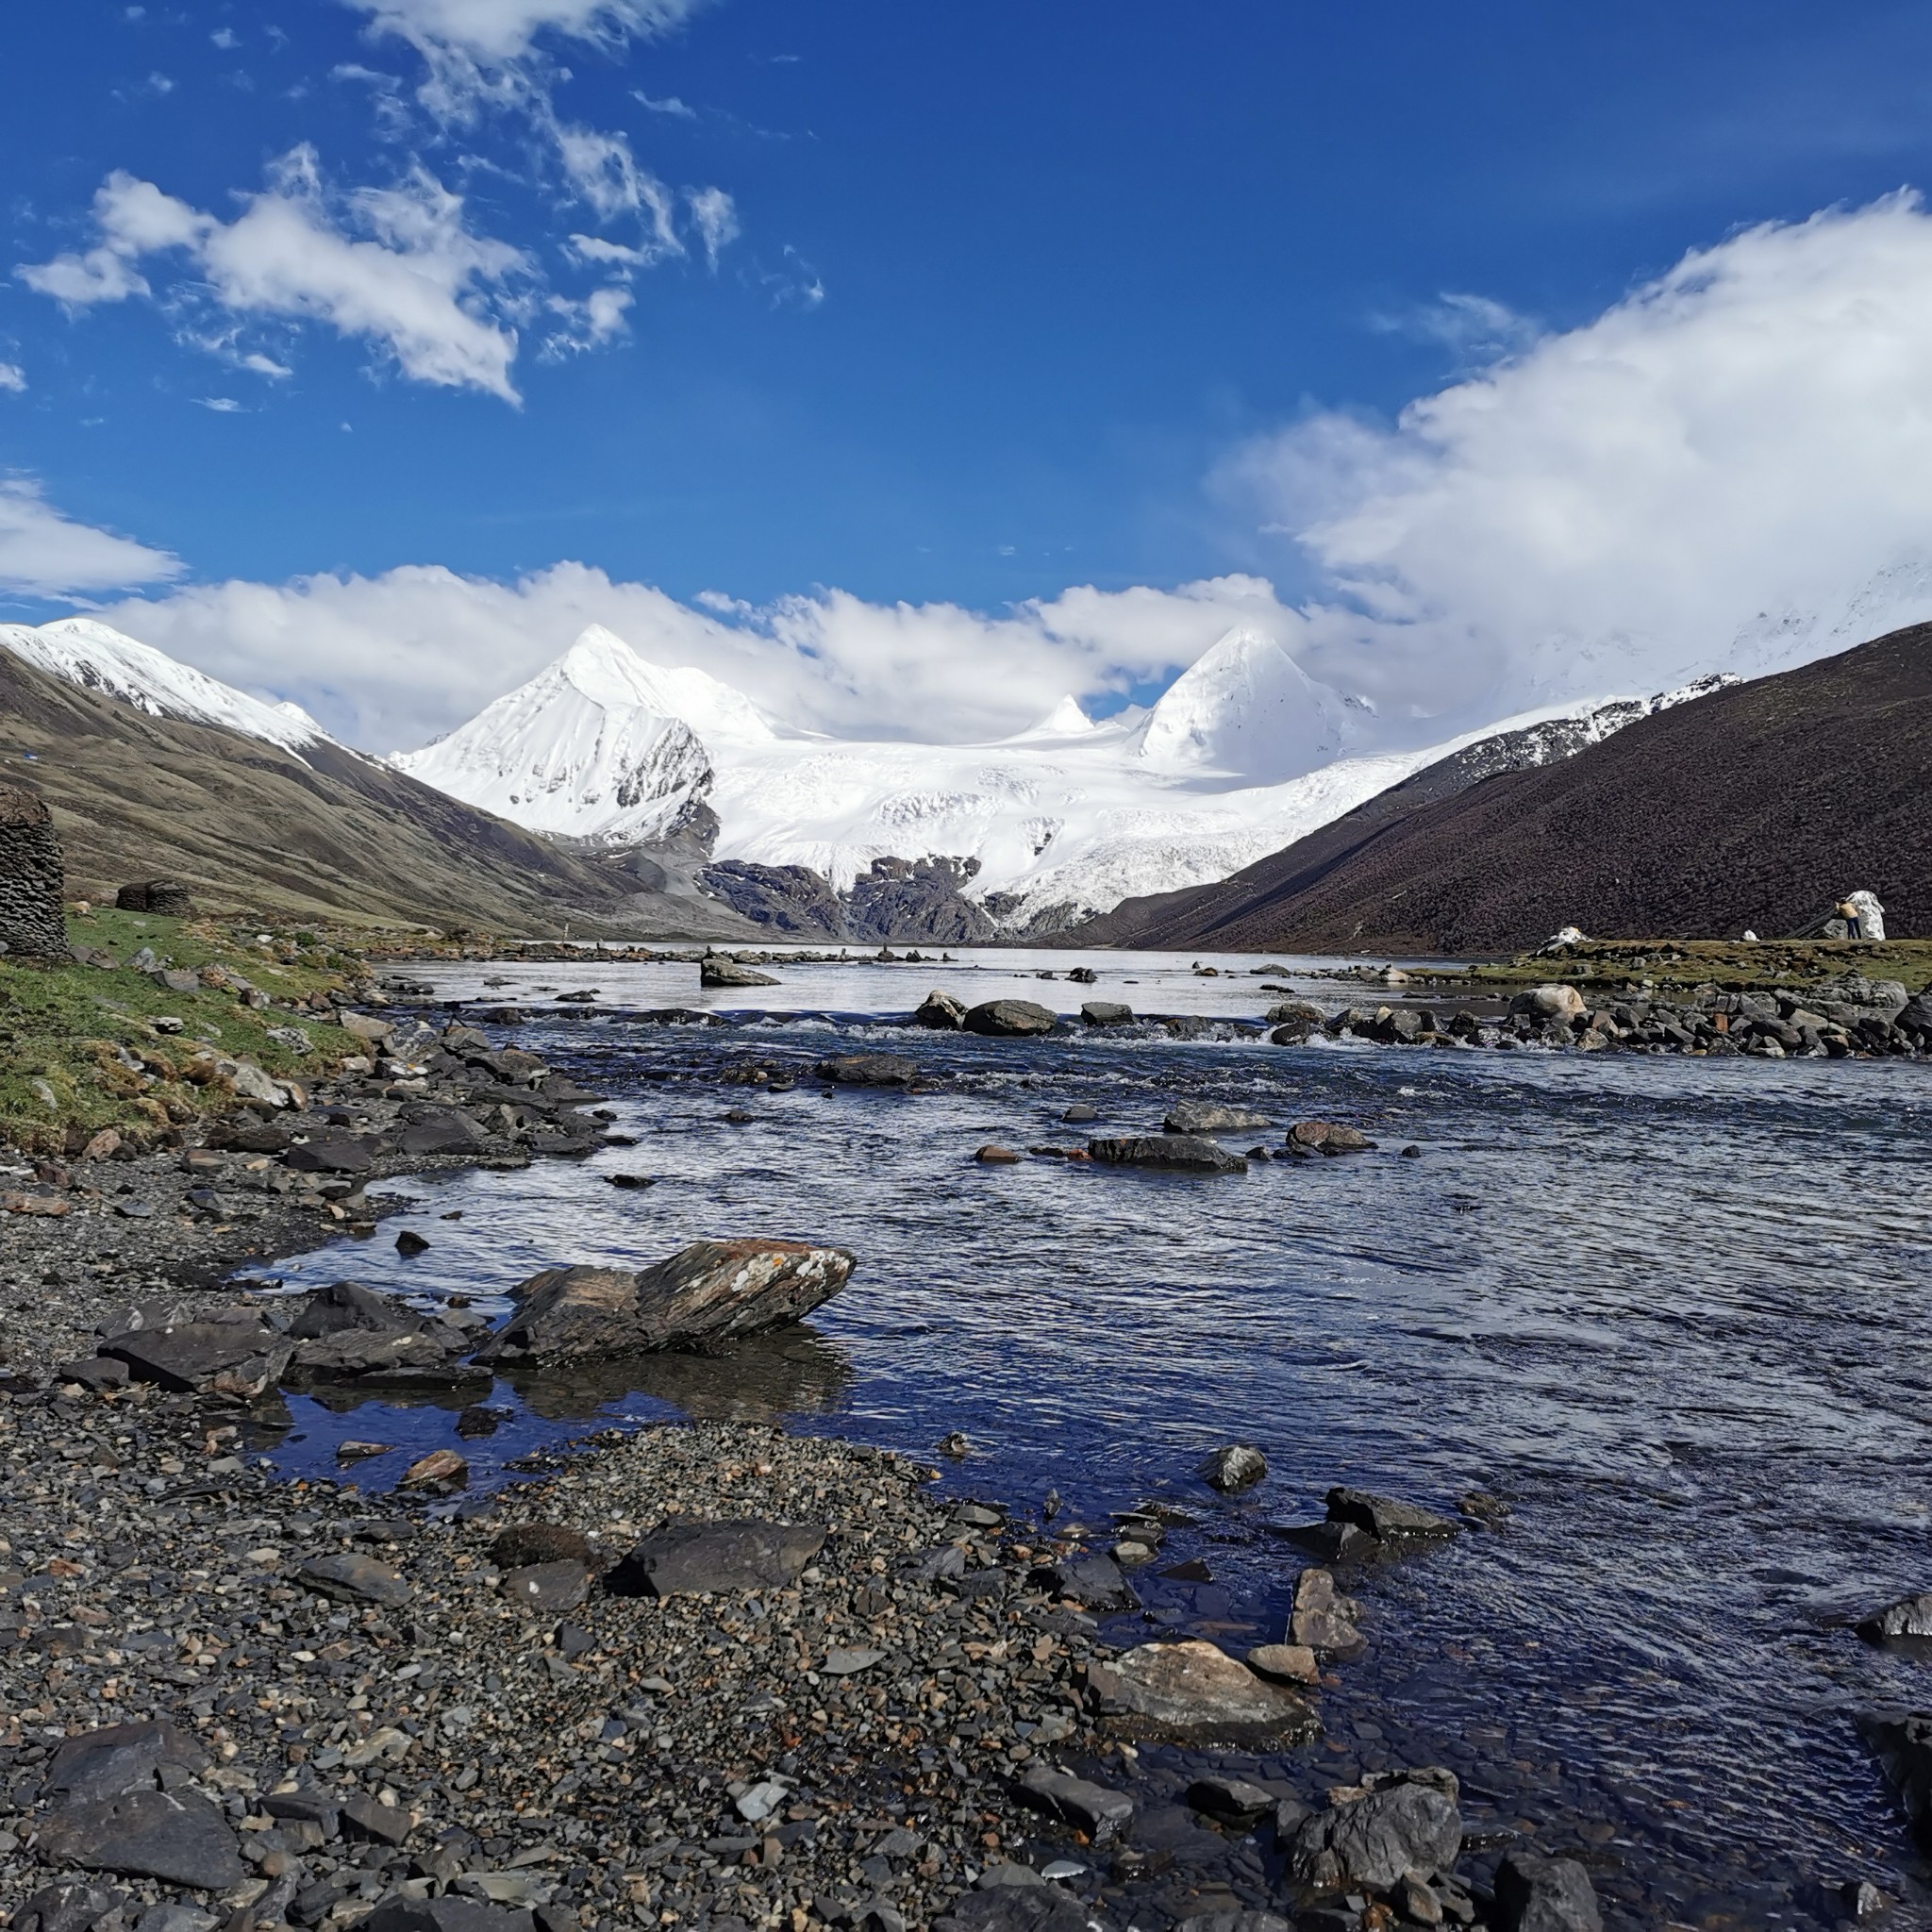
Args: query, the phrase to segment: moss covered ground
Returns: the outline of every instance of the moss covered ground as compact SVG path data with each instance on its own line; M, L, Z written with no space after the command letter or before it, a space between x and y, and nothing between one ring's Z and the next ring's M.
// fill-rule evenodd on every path
M41 1155L77 1150L73 1143L110 1125L137 1143L238 1103L233 1084L215 1065L217 1057L251 1062L274 1076L306 1082L334 1069L361 1045L321 1012L299 1009L317 992L334 991L364 976L360 961L313 931L237 926L104 909L69 915L70 943L116 964L42 964L0 958L0 1143ZM207 981L198 991L175 991L127 962L146 947L161 966L195 969ZM273 1003L258 1009L244 1002L243 987L257 988ZM271 1031L292 1028L308 1038L308 1051Z

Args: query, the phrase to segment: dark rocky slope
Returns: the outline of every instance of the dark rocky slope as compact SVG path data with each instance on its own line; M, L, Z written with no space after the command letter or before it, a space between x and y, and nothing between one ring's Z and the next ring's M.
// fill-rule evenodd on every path
M1477 779L1447 759L1219 885L1129 902L1079 930L1081 942L1124 946L1485 953L1530 947L1571 923L1591 933L1689 936L1803 931L1839 892L1866 886L1888 907L1888 930L1906 935L1932 932L1932 845L1924 805L1932 765L1932 626L1921 625L1799 669L1725 689L1648 717L1557 763Z
M0 651L0 772L46 798L64 849L72 891L96 891L130 878L176 877L214 904L246 906L293 916L478 925L530 934L556 934L569 921L578 932L641 932L696 938L749 936L753 926L688 885L689 865L648 866L561 846L455 800L372 759L325 741L308 748L305 759L274 745L211 726L149 715L117 699L63 684Z

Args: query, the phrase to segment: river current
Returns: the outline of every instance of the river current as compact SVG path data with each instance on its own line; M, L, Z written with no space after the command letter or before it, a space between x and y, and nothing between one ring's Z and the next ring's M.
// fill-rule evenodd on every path
M1932 1665L1867 1648L1848 1622L1932 1580L1932 1068L1880 1062L1426 1050L1084 1034L1027 1042L931 1033L902 1024L926 991L1032 998L1069 1013L1094 996L1158 1012L1257 1019L1272 998L1245 958L1208 979L1171 956L1089 955L1098 985L1035 979L1082 956L996 954L939 965L782 966L780 987L699 995L691 966L411 966L436 998L516 1002L530 1017L513 1037L599 1091L633 1146L520 1171L432 1174L395 1184L413 1210L274 1271L291 1291L346 1276L427 1303L458 1291L494 1311L512 1284L560 1261L642 1265L700 1236L769 1232L848 1245L860 1258L851 1285L805 1327L715 1358L676 1357L495 1393L516 1420L466 1450L480 1486L509 1459L608 1422L684 1413L765 1418L929 1455L955 1429L974 1444L946 1483L1025 1509L1052 1487L1085 1523L1158 1494L1190 1512L1156 1568L1198 1556L1209 1581L1140 1577L1147 1629L1196 1630L1240 1648L1279 1638L1300 1557L1279 1530L1321 1516L1323 1491L1341 1481L1446 1509L1475 1489L1507 1504L1507 1523L1362 1580L1372 1647L1324 1697L1326 1757L1340 1776L1385 1763L1447 1762L1462 1776L1473 1829L1521 1830L1589 1858L1618 1925L1829 1924L1822 1885L1868 1876L1907 1898L1892 1924L1932 1925L1932 1890L1852 1715L1877 1704L1932 1708ZM1065 1164L973 1165L980 1143L1079 1145L1087 1134L1152 1129L1181 1096L1252 1105L1278 1124L1226 1143L1273 1142L1298 1118L1360 1124L1382 1151L1209 1178ZM447 1413L297 1402L282 1467L332 1474L338 1441L447 1441ZM868 1048L910 1054L940 1091L762 1090L728 1076ZM1217 1499L1191 1474L1205 1452L1229 1441L1259 1444L1271 1474L1240 1498ZM639 1011L677 1006L730 1015L725 1026L642 1024ZM1345 997L1291 959L1266 983ZM401 1457L362 1466L353 1479L379 1488ZM408 1259L391 1243L405 1225L432 1244ZM1075 1102L1098 1110L1092 1127L1061 1124ZM642 1191L609 1186L616 1171L654 1176ZM591 1013L554 995L597 987Z

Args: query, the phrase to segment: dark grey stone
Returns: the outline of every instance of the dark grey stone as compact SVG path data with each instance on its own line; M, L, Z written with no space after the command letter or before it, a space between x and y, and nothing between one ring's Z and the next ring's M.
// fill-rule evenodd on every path
M315 1557L300 1565L291 1579L295 1583L333 1601L393 1607L408 1601L413 1593L411 1587L394 1569L374 1558L351 1553L337 1553Z
M1092 1139L1089 1143L1089 1154L1097 1162L1203 1173L1246 1173L1247 1162L1241 1156L1224 1150L1212 1141L1191 1135L1163 1134Z
M158 1787L163 1765L193 1777L208 1768L212 1759L194 1736L166 1722L148 1721L100 1727L67 1740L58 1749L42 1778L42 1794L54 1800L101 1801L132 1790Z
M659 1597L706 1591L731 1592L788 1586L794 1582L825 1541L824 1526L744 1521L669 1525L641 1541L608 1574L605 1586L618 1595Z
M1017 1789L1021 1797L1087 1834L1091 1842L1099 1844L1120 1836L1133 1821L1136 1804L1126 1793L1045 1768L1032 1768L1020 1780Z
M50 1814L41 1824L37 1850L45 1861L129 1875L153 1877L205 1890L221 1890L239 1884L249 1874L239 1855L235 1835L217 1807L192 1790L165 1791L154 1789L130 1790L106 1800L74 1803Z
M1503 1857L1492 1883L1497 1907L1493 1922L1497 1932L1602 1932L1602 1916L1589 1875L1579 1861L1514 1849Z
M1058 1024L1057 1016L1048 1009L1033 1002L1012 999L1003 999L984 1003L970 1009L962 1022L964 1030L991 1037L1026 1037L1051 1033Z

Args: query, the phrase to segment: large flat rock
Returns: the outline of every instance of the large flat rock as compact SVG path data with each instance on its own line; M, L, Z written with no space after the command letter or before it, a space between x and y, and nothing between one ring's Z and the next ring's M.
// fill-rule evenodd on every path
M1266 1681L1211 1643L1191 1640L1178 1642L1144 1644L1125 1652L1108 1664L1094 1664L1089 1671L1090 1696L1098 1713L1114 1729L1135 1735L1205 1740L1312 1736L1319 1724L1308 1700L1280 1685Z
M796 1580L824 1543L827 1532L823 1525L748 1521L669 1524L644 1539L609 1573L605 1585L613 1594L659 1597L700 1592L726 1593L788 1587Z
M480 1363L517 1363L632 1354L729 1340L798 1320L838 1292L856 1262L850 1251L793 1241L751 1240L697 1241L641 1274L584 1266L544 1271L516 1291L522 1307L475 1357Z

